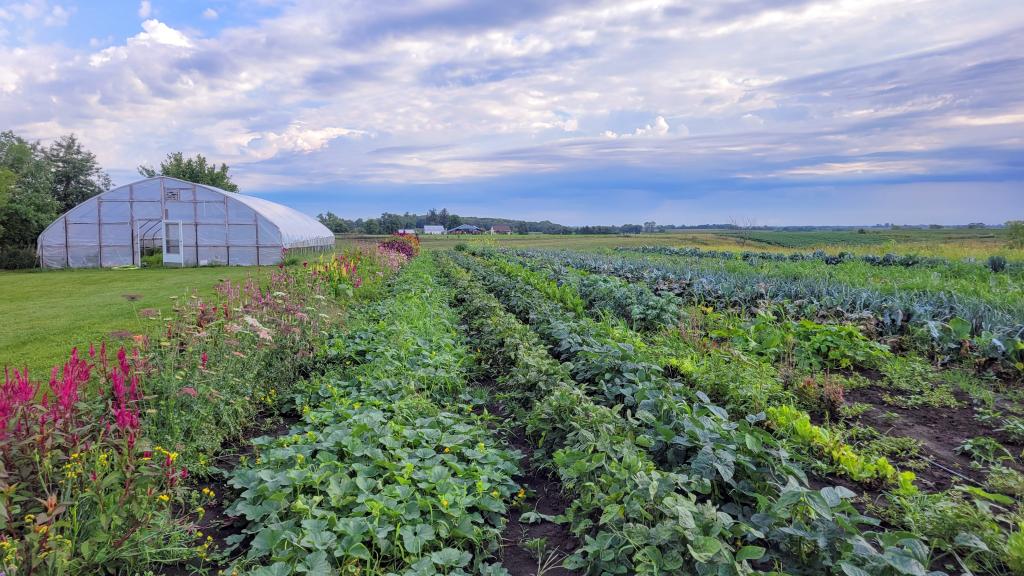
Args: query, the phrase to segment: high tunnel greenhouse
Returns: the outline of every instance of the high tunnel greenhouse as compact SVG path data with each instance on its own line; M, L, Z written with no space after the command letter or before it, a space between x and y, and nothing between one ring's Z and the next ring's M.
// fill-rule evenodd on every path
M163 264L173 266L234 265L266 265L281 262L285 250L328 250L334 246L334 234L316 219L285 206L265 200L164 176L158 176L115 188L91 198L68 211L47 227L39 237L37 250L41 266L45 268L75 268L141 265L143 254L162 253Z

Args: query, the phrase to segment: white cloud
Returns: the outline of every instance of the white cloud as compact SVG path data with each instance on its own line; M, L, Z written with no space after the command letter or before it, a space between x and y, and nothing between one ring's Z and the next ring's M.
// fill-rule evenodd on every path
M144 31L138 34L129 40L129 44L133 41L140 43L153 43L181 47L191 47L193 44L185 34L155 19L150 19L143 22L142 25Z
M219 15L215 9L208 7L202 13L202 18L209 20L216 20Z
M659 115L656 118L652 124L648 124L641 128L637 128L634 132L634 136L663 136L669 133L670 126L664 117Z
M127 39L126 43L121 46L111 46L89 56L89 64L93 67L99 67L114 61L122 61L127 60L132 51L142 50L148 47L167 47L175 49L190 48L194 46L191 40L183 33L155 19L149 19L142 23L143 31Z
M299 121L291 124L282 132L266 131L246 138L245 153L252 157L260 159L268 159L282 152L310 153L324 148L333 140L340 137L360 138L366 135L365 131L336 127L309 128Z
M140 18L147 19L151 16L152 12L152 6L150 0L141 0L138 9L137 13Z
M1024 123L1024 113L1010 113L1006 114L1001 114L986 116L956 116L948 120L951 125L962 126L993 126L1007 124L1017 124Z

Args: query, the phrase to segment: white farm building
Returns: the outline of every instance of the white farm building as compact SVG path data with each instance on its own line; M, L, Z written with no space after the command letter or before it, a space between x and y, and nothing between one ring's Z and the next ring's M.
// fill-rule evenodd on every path
M141 264L142 251L161 250L164 264L183 266L215 265L266 265L280 263L284 249L327 250L334 247L334 234L314 218L274 202L164 176L158 176L115 188L84 201L61 216L46 228L39 237L37 249L41 267L48 268L110 267Z

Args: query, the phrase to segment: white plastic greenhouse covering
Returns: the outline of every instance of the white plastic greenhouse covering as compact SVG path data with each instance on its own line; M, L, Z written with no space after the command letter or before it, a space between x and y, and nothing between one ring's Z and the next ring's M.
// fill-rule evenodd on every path
M116 188L89 199L65 213L44 230L38 240L38 255L43 268L111 267L125 265L141 265L141 251L148 247L170 247L164 254L165 263L171 258L182 266L213 265L266 265L280 263L284 249L328 250L334 246L335 239L333 233L314 218L277 203L169 177L159 176Z

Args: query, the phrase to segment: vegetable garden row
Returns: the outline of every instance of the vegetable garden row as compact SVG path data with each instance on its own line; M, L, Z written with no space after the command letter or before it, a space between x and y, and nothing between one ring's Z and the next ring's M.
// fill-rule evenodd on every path
M4 433L0 554L6 574L133 573L169 569L175 573L420 575L621 574L793 574L895 575L1024 573L1024 519L1016 503L1024 488L1018 456L1024 436L1015 342L1007 331L1015 315L953 299L924 301L895 293L863 297L863 289L828 285L808 294L799 280L749 287L740 275L620 254L462 249L419 256L415 240L395 237L378 247L276 272L270 285L224 286L220 302L190 301L166 320L166 331L111 360L104 349L73 359L55 375L46 394L21 372L10 373L0 396L0 432ZM923 425L925 413L968 418L984 435L961 431L963 443L898 433L901 425ZM998 339L1006 351L993 355L982 339ZM942 341L944 330L968 330L959 340Z
M657 295L646 284L565 266L567 262L593 262L595 256L575 253L505 252L478 251L490 268L540 292L578 316L589 313L610 324L635 357L709 395L730 411L741 415L764 411L768 428L819 476L853 479L862 495L857 505L877 512L892 526L922 535L936 556L934 564L955 572L969 567L977 573L1008 573L1021 570L1020 512L1015 502L1024 487L1020 470L1020 399L1013 384L976 371L976 365L937 367L890 338L891 348L864 337L860 328L833 319L821 324L799 316L786 302L757 302L746 309L741 301L706 300L688 304L668 289ZM933 439L899 435L901 424L912 425L919 414L937 412L940 420L955 409L969 414L973 403L974 414L955 445L945 446ZM871 403L849 400L885 390L881 401L874 395ZM606 259L589 271L615 270ZM910 470L896 471L903 465L925 475L921 483ZM894 420L876 421L871 413L893 416ZM650 287L666 286L652 273Z

